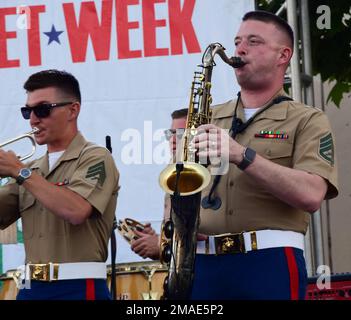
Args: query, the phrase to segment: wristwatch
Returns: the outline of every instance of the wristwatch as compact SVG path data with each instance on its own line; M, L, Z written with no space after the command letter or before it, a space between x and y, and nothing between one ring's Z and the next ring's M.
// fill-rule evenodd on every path
M18 185L22 185L24 181L30 177L32 172L29 168L22 168L19 172L19 174L17 178L16 177L16 181Z
M246 147L243 153L243 159L237 166L239 169L244 170L254 161L256 155L256 151L248 147Z

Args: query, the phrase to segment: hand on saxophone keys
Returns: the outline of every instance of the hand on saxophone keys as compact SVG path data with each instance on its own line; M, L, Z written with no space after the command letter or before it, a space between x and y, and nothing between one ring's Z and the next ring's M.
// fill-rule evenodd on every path
M198 127L198 133L195 137L192 143L197 150L197 154L202 164L201 160L202 161L206 161L212 165L217 165L221 162L225 161L229 162L238 163L242 160L242 155L244 148L240 144L230 137L228 130L220 128L212 124L206 124Z
M192 143L194 147L197 151L197 154L200 160L207 160L209 163L213 164L212 162L221 158L224 153L222 141L223 143L226 139L225 130L219 128L214 125L210 124L205 124L207 125L202 125L198 127L198 132L194 139Z

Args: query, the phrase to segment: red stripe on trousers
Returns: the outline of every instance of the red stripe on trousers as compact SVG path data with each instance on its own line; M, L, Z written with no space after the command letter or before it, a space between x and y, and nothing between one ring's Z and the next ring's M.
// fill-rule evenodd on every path
M298 270L296 262L293 248L289 247L285 247L285 253L287 260L290 279L290 299L293 300L298 300L299 298L299 281Z
M94 279L86 279L86 300L95 300L95 286Z

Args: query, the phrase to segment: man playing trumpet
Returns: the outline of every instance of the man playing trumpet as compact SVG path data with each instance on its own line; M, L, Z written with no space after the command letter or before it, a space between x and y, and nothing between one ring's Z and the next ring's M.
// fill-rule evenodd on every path
M3 229L22 217L23 234L26 257L26 264L23 268L23 279L26 285L18 292L17 299L110 299L106 281L106 265L108 240L111 233L116 206L119 174L110 152L106 149L86 141L78 130L77 121L81 106L81 96L78 82L75 77L65 71L48 70L32 74L24 85L27 95L27 105L21 108L22 116L30 122L31 127L39 128L34 135L36 143L47 146L47 153L42 157L24 165L13 152L0 150L0 177L13 177L11 182L0 188L0 227Z

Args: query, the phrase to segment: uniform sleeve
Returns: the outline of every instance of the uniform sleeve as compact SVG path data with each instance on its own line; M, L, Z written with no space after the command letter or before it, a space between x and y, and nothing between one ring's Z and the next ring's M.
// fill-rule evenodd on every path
M330 199L335 197L338 195L337 174L337 166L335 148L335 142L329 121L326 115L320 111L316 111L310 116L297 133L295 140L295 146L293 162L293 167L311 173L316 174L324 178L328 184L328 190L325 198Z
M0 229L4 229L20 218L19 207L19 188L17 184L12 181L6 185L0 187Z
M101 147L97 147L84 152L79 162L77 169L71 178L68 188L77 193L87 200L99 213L103 214L105 211L111 199L111 197L116 195L118 191L119 174L114 161L111 155L107 149Z

